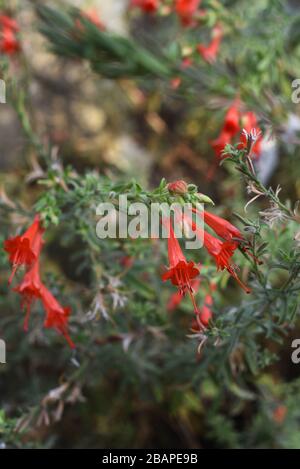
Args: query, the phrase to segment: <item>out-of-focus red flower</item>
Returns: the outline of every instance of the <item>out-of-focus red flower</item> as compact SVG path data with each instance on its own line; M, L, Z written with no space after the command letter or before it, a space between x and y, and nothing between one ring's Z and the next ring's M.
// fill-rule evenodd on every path
M184 26L189 26L193 21L193 17L197 11L199 6L201 2L201 0L175 0L175 10Z
M120 265L128 269L132 267L134 263L134 257L132 256L123 256L120 260Z
M174 90L178 89L182 82L182 79L179 77L175 77L172 79L171 80L170 84L172 89Z
M9 29L15 32L19 31L19 27L17 21L10 17L6 15L0 15L0 27Z
M193 62L191 58L190 57L186 57L182 60L181 67L184 69L191 67L193 64Z
M92 23L99 28L99 29L104 30L105 28L104 24L100 20L98 12L96 8L91 8L91 9L84 11L81 12L81 16L86 18Z
M172 89L174 90L178 89L182 82L182 78L178 76L177 76L173 78L172 77L170 84ZM193 63L191 58L187 57L185 57L182 61L181 65L181 69L184 69L182 70L189 68Z
M20 43L17 38L16 34L19 29L17 22L13 19L5 15L0 15L0 52L5 54L12 55L20 51Z
M3 28L0 34L0 52L1 52L8 55L12 55L16 53L20 50L20 44L16 37L14 32L11 29Z
M159 6L159 0L131 0L131 2L130 6L133 7L137 7L141 9L145 12L148 13L152 13L156 12Z
M210 293L205 296L204 303L204 304L202 308L200 308L199 315L200 322L206 327L207 327L209 323L213 316L213 313L211 308L213 304L213 299Z
M192 322L192 329L196 331L203 331L203 327L204 328L208 327L209 323L213 316L213 313L212 308L213 302L212 291L214 291L215 285L211 284L210 287L210 292L205 295L204 302L203 306L199 309L195 317Z
M233 138L240 130L240 119L239 102L237 99L229 108L225 116L224 121L223 131L229 133Z
M250 111L243 113L241 119L242 123L242 127L248 132L250 132L252 128L256 128L258 127L257 122L257 118L254 112Z
M33 265L27 272L24 277L21 283L13 290L19 293L22 297L22 308L25 308L26 312L24 323L24 330L27 331L29 322L30 312L33 301L41 297L41 293L42 283L40 278L39 267L39 261L36 261Z
M187 292L190 294L195 311L197 309L193 293L192 280L199 275L199 269L193 261L187 262L187 261L183 253L177 238L176 238L170 221L164 221L165 226L169 228L168 246L169 268L162 276L162 280L165 281L170 280L172 284L178 287L179 292L183 295Z
M273 420L278 424L282 424L284 421L286 417L287 413L287 408L286 406L281 404L282 405L278 405L273 412Z
M63 335L71 348L75 348L75 345L71 339L68 332L68 322L71 311L70 307L62 307L59 303L49 290L43 285L40 292L42 302L45 309L46 314L46 318L44 324L44 328L53 328Z
M100 30L105 31L105 26L100 19L99 16L98 12L96 8L92 8L84 11L81 11L80 14L81 18L89 20L92 23ZM82 20L78 17L75 22L76 28L81 31L84 31L84 26Z
M258 137L252 148L252 151L254 155L258 158L259 157L261 153L262 137L262 133L260 128L258 125L256 114L250 111L243 114L241 119L242 127L248 134L254 129L257 133ZM241 137L241 147L243 148L247 146L247 140L246 136L244 132L242 132Z
M223 126L219 136L214 140L210 142L211 145L214 150L217 159L222 159L227 157L222 153L227 144L231 144L235 136L240 133L240 142L239 148L245 148L247 145L247 138L245 132L241 132L243 128L249 135L253 129L255 130L258 137L251 150L257 159L261 155L262 133L260 128L259 128L256 115L252 112L240 113L240 103L237 98L226 113Z
M210 142L211 145L215 152L216 158L220 159L224 158L223 151L226 145L231 143L232 139L232 137L230 133L223 131L222 131L218 137L214 140Z
M210 142L213 149L214 149L217 159L223 159L227 155L223 155L223 151L226 145L232 143L232 140L235 135L240 132L241 128L240 127L240 113L239 111L240 103L238 99L236 99L226 112L224 119L224 123L221 131L219 136L214 140Z
M171 295L168 301L167 305L167 309L168 311L172 311L176 309L179 305L181 302L183 298L183 296L180 291L177 291Z
M219 50L222 39L223 34L222 29L220 25L216 25L213 29L211 42L208 45L198 44L197 49L200 54L206 62L211 63L212 63L216 60Z
M41 226L39 216L36 216L31 226L27 229L23 235L19 236L4 241L4 249L9 255L9 260L12 265L12 273L9 279L10 284L19 266L24 265L28 267L34 263L38 258L40 254L42 243L42 238L44 230Z
M183 195L187 193L188 191L188 186L186 182L182 180L177 180L167 185L167 190L168 188L169 192L174 193L179 195Z

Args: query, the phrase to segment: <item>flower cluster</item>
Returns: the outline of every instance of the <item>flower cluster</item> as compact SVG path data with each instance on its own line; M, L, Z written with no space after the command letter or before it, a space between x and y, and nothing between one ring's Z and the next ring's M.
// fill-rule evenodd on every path
M185 49L182 53L181 69L183 70L192 66L196 57L200 55L204 61L210 64L216 61L223 36L223 30L221 25L218 23L212 28L211 35L211 41L207 44L198 43ZM161 11L171 13L175 13L178 17L182 26L186 28L192 28L197 26L203 19L206 15L206 11L199 9L201 0L174 0L170 7L169 2L165 9L161 8ZM131 8L138 7L146 13L156 13L163 4L163 0L131 0L130 4ZM172 89L176 90L182 84L182 78L179 76L175 76L170 83Z
M239 148L245 148L247 145L247 140L246 135L255 129L256 134L258 137L252 148L252 153L254 157L258 158L261 153L262 134L258 124L256 115L252 112L241 112L241 103L237 98L226 112L222 129L218 137L210 143L215 151L216 158L219 160L227 156L223 154L225 146L232 143L234 138L239 134L240 144Z
M232 263L232 258L236 250L244 241L242 234L236 227L226 220L205 210L203 212L193 207L194 214L213 230L218 237L211 234L205 229L201 228L192 218L186 215L175 216L175 223L185 223L190 227L197 237L203 240L204 247L215 262L218 270L227 270L230 275L236 280L246 293L250 293L250 289L241 281L237 274L237 267ZM200 264L196 264L192 261L187 261L185 256L175 235L171 220L163 220L164 225L168 227L168 249L169 267L162 277L163 281L170 280L173 285L177 286L178 290L177 294L171 297L168 306L168 310L174 309L180 302L183 296L187 293L190 295L198 323L205 329L212 315L211 309L212 301L211 291L205 298L205 306L200 310L196 304L194 294L199 289L200 283L199 275L201 267ZM168 185L172 188L184 186L183 181L177 181Z
M28 331L28 326L31 307L33 302L38 299L42 302L45 312L44 328L54 328L65 337L71 348L75 347L68 333L68 320L71 312L69 307L62 307L57 300L42 282L40 276L40 256L43 244L43 239L44 229L42 228L39 216L36 216L34 221L24 234L9 239L4 242L4 250L8 253L10 261L12 265L12 272L9 280L9 284L11 283L19 266L25 266L26 272L22 281L14 290L22 296L22 306L26 311L24 326L24 330Z
M13 19L6 15L2 14L0 17L0 52L4 54L12 55L20 51L20 43L17 37L17 32L18 34L19 28L17 22Z
M199 9L201 0L174 0L172 8L168 11L176 13L182 26L187 27L193 27L197 25L197 20L201 19L206 13L205 11ZM211 41L208 45L200 44L196 45L196 51L201 55L203 59L209 63L215 62L217 56L223 35L222 27L218 24L212 29L212 37ZM162 4L162 0L131 0L131 7L137 7L148 13L155 13ZM184 60L183 65L184 66L188 65ZM188 66L193 63L190 59Z

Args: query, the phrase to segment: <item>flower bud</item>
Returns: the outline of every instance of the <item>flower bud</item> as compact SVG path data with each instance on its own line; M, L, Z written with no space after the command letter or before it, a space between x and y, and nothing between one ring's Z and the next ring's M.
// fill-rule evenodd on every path
M180 195L183 195L187 193L188 191L188 186L186 182L182 180L177 180L167 185L167 190L168 188L169 192Z
M215 205L211 198L206 195L201 193L197 193L196 196L198 200L199 203L205 203Z

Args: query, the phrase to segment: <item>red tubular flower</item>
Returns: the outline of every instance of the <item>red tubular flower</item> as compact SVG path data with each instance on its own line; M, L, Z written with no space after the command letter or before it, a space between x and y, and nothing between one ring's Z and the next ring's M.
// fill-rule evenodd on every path
M37 260L33 265L27 272L24 277L20 285L13 290L17 292L23 297L22 302L22 309L24 306L26 310L26 314L24 322L24 330L28 332L28 326L30 314L31 307L34 300L41 297L41 293L42 283L40 278L39 267L39 263Z
M227 270L230 274L238 283L242 287L246 293L250 293L251 290L240 280L236 273L234 264L230 261L239 244L237 241L230 240L226 241L222 241L212 235L201 228L191 219L187 218L187 221L190 225L192 229L203 240L204 246L208 252L214 259L216 263L218 270ZM227 237L228 233L226 234L224 233Z
M0 34L0 51L8 55L12 55L20 50L20 44L16 37L14 32L12 30L5 27L6 28L3 28Z
M224 119L224 124L221 132L219 136L215 140L211 142L211 144L215 152L215 154L218 159L222 159L225 157L222 153L226 145L231 143L234 136L241 130L239 120L240 120L239 107L239 102L240 101L236 100L228 109Z
M9 255L9 260L12 265L12 273L9 279L10 284L19 266L24 265L28 267L34 263L38 258L40 254L42 243L43 243L42 238L44 230L41 226L39 216L36 216L33 223L26 231L23 235L19 236L4 241L4 249Z
M201 212L197 209L193 209L194 213L202 217L203 217L204 221L209 227L213 229L216 234L223 239L230 242L232 238L236 238L242 241L243 237L239 229L226 220L218 216L213 214L206 211Z
M228 132L222 131L220 135L214 140L210 142L213 149L214 149L216 157L219 159L223 159L224 158L223 151L226 145L231 143L232 139L232 135Z
M144 12L149 13L155 13L157 10L159 6L159 0L131 0L130 8L131 7L137 7L143 10Z
M247 112L241 115L239 111L240 103L238 99L230 106L225 116L223 128L219 136L214 140L210 142L215 152L215 154L218 159L222 159L227 156L222 154L226 145L231 143L236 134L243 129L249 134L253 128L259 136L252 149L254 155L258 158L261 152L262 134L257 122L257 118L253 112ZM245 148L247 145L247 138L244 132L243 132L240 137L241 142L238 148Z
M211 307L213 304L213 299L211 295L209 294L208 293L205 297L203 306L200 310L199 315L200 323L207 327L209 323L213 316L213 313Z
M223 131L229 133L233 138L240 130L240 122L239 103L237 99L229 108L225 116L224 121Z
M192 23L194 14L195 14L201 2L201 0L175 0L175 10L178 15L180 18L182 25L187 26L188 26Z
M202 44L197 45L197 49L198 51L205 61L209 63L213 63L216 60L219 50L223 34L220 25L216 25L213 29L212 39L209 45L206 46Z
M233 241L227 241L223 242L206 232L204 234L204 245L207 250L212 257L214 257L218 270L222 271L226 269L230 274L238 283L244 290L246 293L250 293L251 291L239 278L236 272L234 264L232 264L231 259L234 253L238 246L238 243Z
M20 44L16 36L16 34L19 29L17 22L13 19L5 15L0 15L0 52L10 55L14 54L20 50Z
M182 251L179 243L175 235L172 227L170 221L168 223L169 230L168 245L169 269L162 276L162 280L165 281L170 280L173 285L177 286L182 296L187 292L190 294L195 311L197 311L197 308L193 294L192 280L199 275L199 269L192 260L188 263Z
M42 302L46 312L46 318L44 324L44 328L53 328L63 335L71 348L75 348L75 345L71 339L68 332L68 320L72 310L68 307L62 307L56 299L48 289L43 285L40 291L41 297Z
M19 31L19 27L16 21L8 16L4 15L0 15L0 27L9 29L15 32Z
M238 246L238 243L228 241L224 242L215 237L208 232L204 231L203 235L203 239L204 245L210 255L215 259L218 270L225 270L223 269L231 270L231 259L234 253Z

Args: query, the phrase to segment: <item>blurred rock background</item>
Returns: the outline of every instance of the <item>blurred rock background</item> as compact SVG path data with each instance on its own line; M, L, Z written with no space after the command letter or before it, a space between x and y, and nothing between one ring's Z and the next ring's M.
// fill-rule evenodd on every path
M26 2L27 8L23 7L18 19L21 26L23 47L28 66L31 71L30 84L28 89L31 106L34 111L35 126L39 135L48 137L52 143L60 148L68 161L68 154L78 168L91 164L101 168L102 165L113 165L125 171L132 171L140 176L147 175L150 156L131 135L131 121L123 118L130 110L134 100L144 100L137 90L127 83L117 85L113 82L105 79L100 80L83 64L59 59L49 52L43 39L36 29L36 19L30 2ZM22 165L20 150L25 142L15 114L8 105L0 105L0 136L2 147L0 163L2 169ZM111 2L100 0L92 1L71 1L70 4L84 10L95 9L107 28L123 35L127 35L127 24L125 12L129 3L125 0L115 0ZM140 157L144 154L145 158Z

